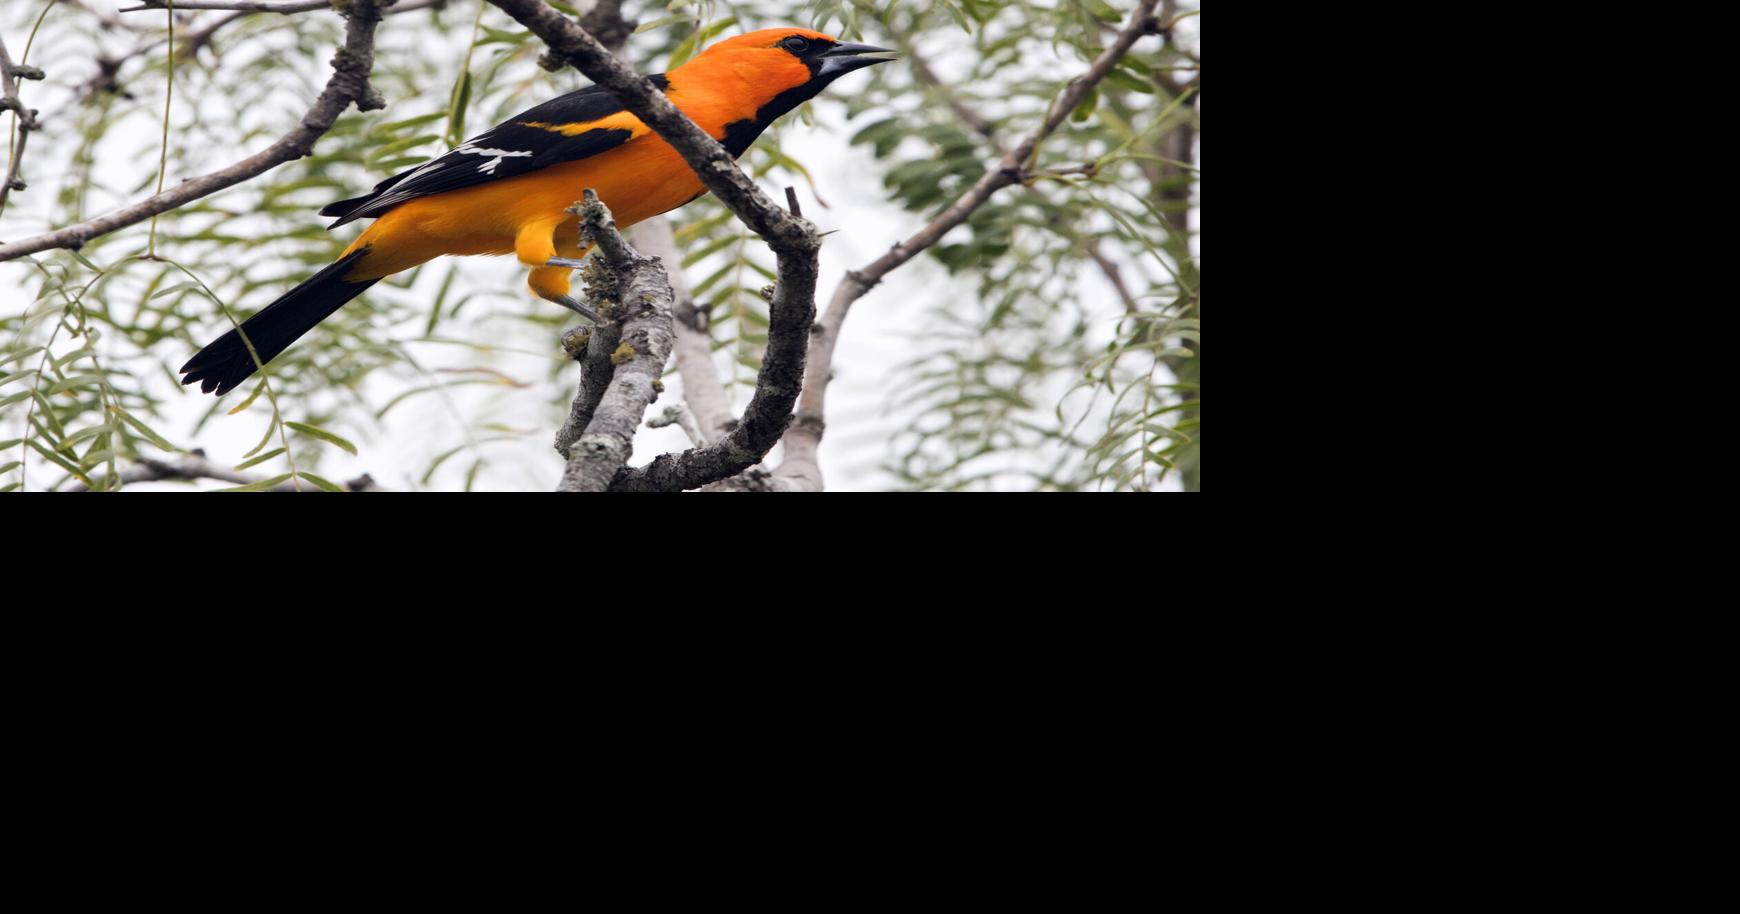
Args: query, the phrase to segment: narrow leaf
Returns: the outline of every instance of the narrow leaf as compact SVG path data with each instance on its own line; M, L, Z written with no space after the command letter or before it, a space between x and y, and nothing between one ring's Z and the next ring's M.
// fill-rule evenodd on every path
M358 453L357 446L343 438L319 427L304 423L285 421L286 426L302 433L334 445L355 457Z

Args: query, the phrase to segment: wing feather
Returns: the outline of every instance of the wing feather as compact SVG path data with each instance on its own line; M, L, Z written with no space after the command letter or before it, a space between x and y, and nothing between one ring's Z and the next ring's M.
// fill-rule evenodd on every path
M530 173L559 163L579 160L604 152L648 131L638 118L626 112L615 96L595 85L557 98L526 110L435 159L382 181L369 194L328 204L320 214L339 217L329 229L360 218L377 216L409 200ZM662 91L669 83L661 73L650 78Z

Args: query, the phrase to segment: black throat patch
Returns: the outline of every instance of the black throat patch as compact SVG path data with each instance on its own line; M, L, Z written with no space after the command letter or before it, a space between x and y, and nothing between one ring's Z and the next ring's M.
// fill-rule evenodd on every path
M811 80L802 85L782 92L766 104L759 108L753 118L736 121L727 125L722 143L734 158L740 157L768 126L780 117L788 113L804 102L816 96L833 80L812 76Z
M821 56L834 47L834 42L811 41L804 52L790 52L807 66L812 76L805 84L783 91L758 109L754 117L733 122L727 125L721 142L734 158L739 158L768 126L806 101L816 96L841 74L823 78L820 74Z

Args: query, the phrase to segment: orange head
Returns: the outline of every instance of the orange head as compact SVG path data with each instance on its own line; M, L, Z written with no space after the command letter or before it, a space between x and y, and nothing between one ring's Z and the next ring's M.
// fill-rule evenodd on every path
M728 88L747 104L746 120L754 122L756 135L774 119L814 96L836 79L848 73L892 59L894 52L868 45L847 43L817 31L792 27L759 30L718 41L669 75L691 85L699 83L721 92Z

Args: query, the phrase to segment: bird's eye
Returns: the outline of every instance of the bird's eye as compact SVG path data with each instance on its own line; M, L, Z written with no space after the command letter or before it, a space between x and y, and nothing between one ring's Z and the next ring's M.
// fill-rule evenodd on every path
M797 53L801 53L807 50L809 46L809 42L802 37L793 36L786 39L782 42L782 46L788 50Z

